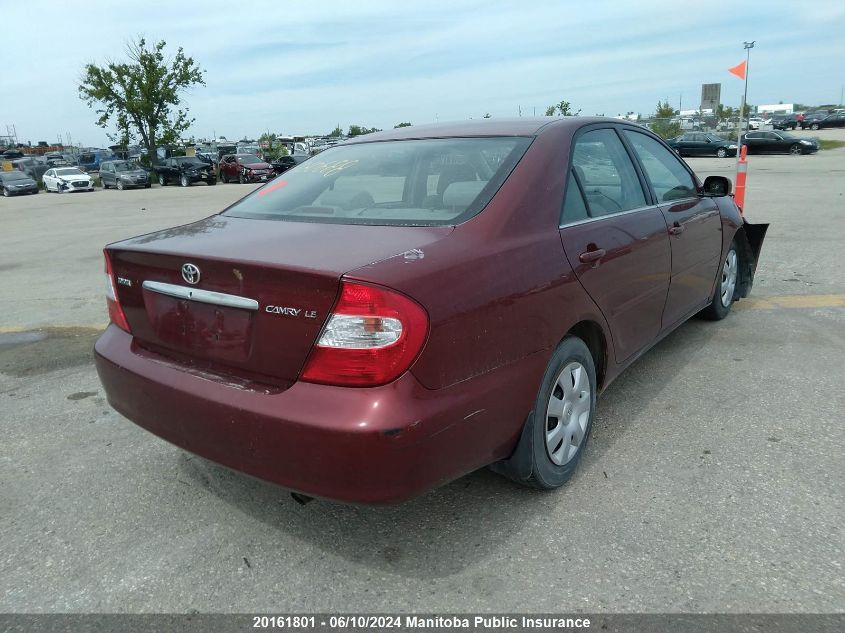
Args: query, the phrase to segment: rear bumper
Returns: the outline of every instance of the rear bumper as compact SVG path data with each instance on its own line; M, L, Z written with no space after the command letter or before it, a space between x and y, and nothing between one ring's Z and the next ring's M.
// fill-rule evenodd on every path
M279 394L228 385L221 379L193 374L138 347L129 335L111 324L95 345L96 367L111 406L141 427L182 448L233 469L309 495L359 503L382 504L405 500L511 454L532 404L548 355L538 353L511 365L440 391L425 390L409 372L390 385L368 389L342 388L298 382Z

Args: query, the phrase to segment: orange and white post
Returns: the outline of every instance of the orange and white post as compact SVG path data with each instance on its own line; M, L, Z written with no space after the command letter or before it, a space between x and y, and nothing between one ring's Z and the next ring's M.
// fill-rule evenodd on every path
M739 158L737 162L737 169L735 190L734 199L742 215L744 212L744 202L746 186L747 170L747 145L741 145Z

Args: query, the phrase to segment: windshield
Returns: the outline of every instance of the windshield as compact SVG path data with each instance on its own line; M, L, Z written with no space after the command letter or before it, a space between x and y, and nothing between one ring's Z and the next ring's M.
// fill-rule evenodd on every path
M191 165L193 164L201 166L205 166L204 162L195 157L181 157L179 158L175 158L174 160L177 164L182 165Z
M138 168L134 165L130 163L126 162L120 162L118 163L114 163L114 171L119 172L136 171Z
M290 170L228 209L223 215L236 217L349 224L406 225L415 226L457 224L477 214L489 201L526 150L532 139L521 137L496 137L492 138L456 138L362 143L330 149Z
M0 172L0 179L5 181L20 180L28 180L30 176L28 176L22 172L16 170L9 172Z
M64 168L62 169L56 169L56 176L81 176L86 175L78 169L74 168Z
M252 164L261 163L265 161L263 161L257 157L252 155L238 155L238 161L242 164Z

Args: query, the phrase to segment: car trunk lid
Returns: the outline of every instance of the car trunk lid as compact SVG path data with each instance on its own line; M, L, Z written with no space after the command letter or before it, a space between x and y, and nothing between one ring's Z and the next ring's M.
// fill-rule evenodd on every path
M340 279L345 272L428 244L449 235L452 227L395 227L258 220L214 216L205 220L112 244L107 249L115 275L118 296L136 343L145 349L200 370L238 376L245 379L285 386L295 381L335 302Z

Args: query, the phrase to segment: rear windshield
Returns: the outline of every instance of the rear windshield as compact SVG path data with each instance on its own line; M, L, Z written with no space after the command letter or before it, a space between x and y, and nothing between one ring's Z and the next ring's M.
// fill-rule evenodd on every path
M480 212L493 196L530 144L531 139L523 137L487 137L389 141L357 144L332 148L286 172L228 209L224 214L233 217L330 223L422 226L457 224Z

